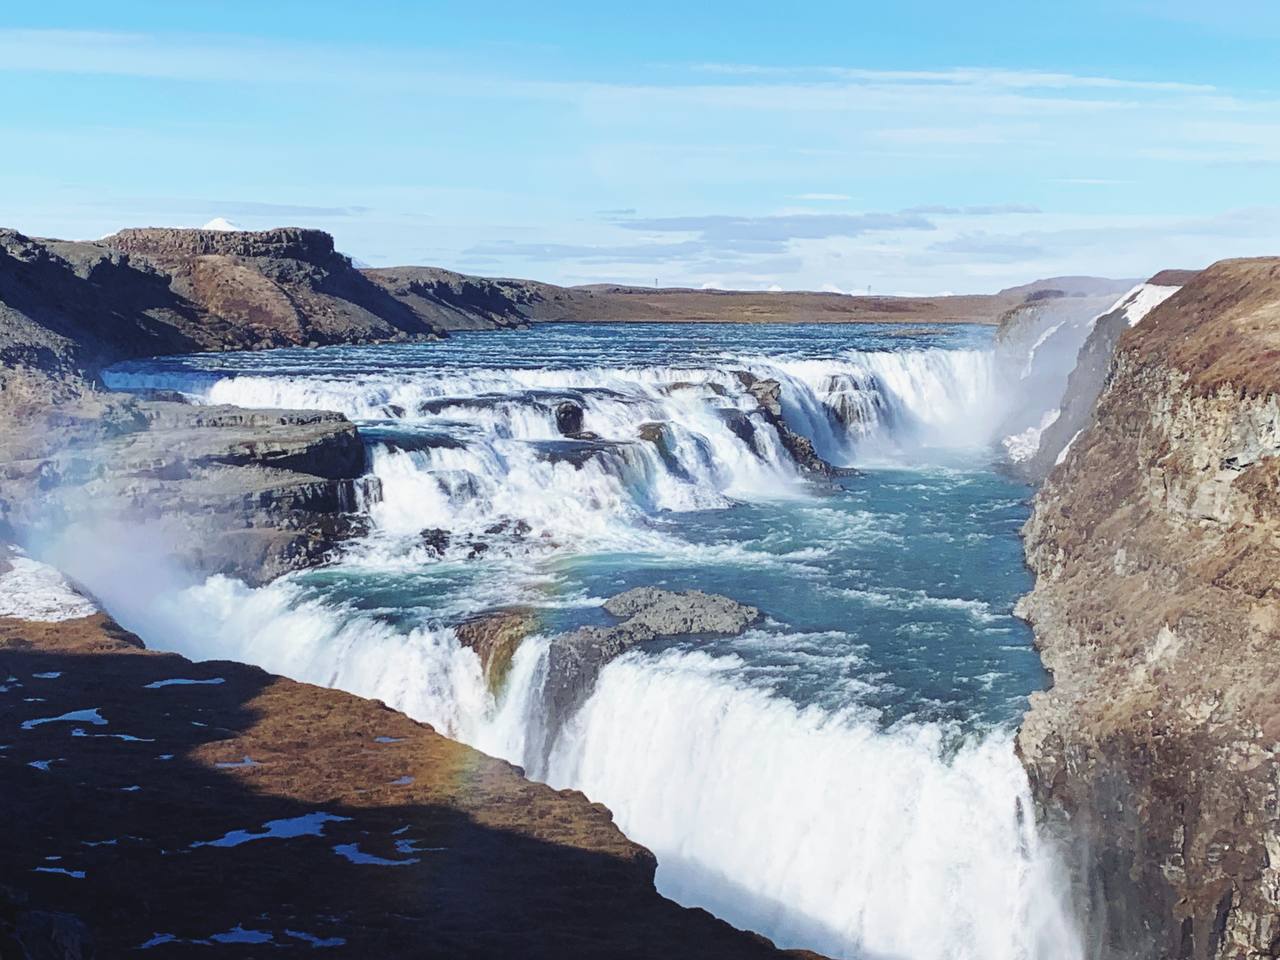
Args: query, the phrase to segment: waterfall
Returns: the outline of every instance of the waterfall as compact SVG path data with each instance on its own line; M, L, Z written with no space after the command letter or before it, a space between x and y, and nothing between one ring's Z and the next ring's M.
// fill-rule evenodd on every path
M547 669L547 638L525 639L500 690L490 689L473 652L461 646L449 623L500 604L531 603L545 609L589 611L602 601L583 588L562 589L561 566L590 557L677 557L686 563L783 570L791 561L750 543L709 543L684 537L680 517L744 504L807 503L824 494L788 450L787 431L808 440L833 465L908 464L989 446L1004 415L1002 375L989 350L932 349L843 351L836 356L744 356L712 365L436 367L365 370L341 354L308 369L294 360L254 370L188 370L134 364L106 374L113 387L177 389L199 403L338 410L359 421L383 499L370 507L375 530L324 576L291 576L255 590L219 576L131 612L126 625L191 657L231 657L300 679L378 698L441 731L608 805L625 833L656 852L659 890L786 944L859 960L1080 960L1053 852L1036 833L1026 780L1006 728L972 729L943 720L887 719L861 696L806 700L752 665L751 643L791 648L797 637L778 624L730 649L636 650L604 666L587 701L546 747L542 691ZM905 629L958 610L989 609L985 602L929 595L913 587L875 595L914 598L898 605ZM829 509L828 537L876 537ZM887 681L868 669L849 688L875 692ZM841 581L832 596L870 596ZM886 539L886 556L909 547ZM965 618L982 630L996 617ZM768 410L771 380L779 413ZM418 594L387 585L411 582Z

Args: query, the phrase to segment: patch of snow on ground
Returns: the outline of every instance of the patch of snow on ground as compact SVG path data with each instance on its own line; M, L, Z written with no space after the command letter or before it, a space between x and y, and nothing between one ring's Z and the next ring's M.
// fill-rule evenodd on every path
M0 616L43 622L56 622L86 617L98 612L98 607L91 601L74 590L60 572L50 566L23 556L13 556L9 558L11 569L0 575Z
M1142 284L1133 291L1126 299L1123 306L1127 323L1131 328L1139 322L1152 310L1179 290L1180 286L1168 286L1149 284Z
M335 853L353 863L366 865L389 866L395 866L410 865L419 862L419 858L411 858L403 860L392 860L365 853L359 849L358 843L336 845L332 848Z
M219 943L236 943L259 944L273 942L273 934L263 931L245 929L242 925L238 925L227 932L210 935L210 940Z
M1064 462L1073 444L1083 431L1082 430L1075 433L1061 451L1056 458L1055 465L1059 465Z
M222 768L235 768L256 766L261 764L248 756L244 756L240 761L231 761L217 762L215 767Z
M57 716L24 721L21 725L22 730L30 730L36 727L47 723L62 722L84 722L99 726L107 724L107 720L100 715L99 708L91 708L82 710L73 711Z
M321 938L305 932L286 929L285 934L289 937L303 941L310 944L314 948L326 948L342 946L346 944L346 939L339 937Z
M217 840L192 843L192 848L208 846L221 847L234 847L250 841L272 838L288 839L306 836L322 836L326 822L346 822L349 818L318 811L297 817L266 822L263 826L263 832L254 833L244 830L231 831Z
M225 682L224 678L218 677L207 679L195 679L175 678L156 681L145 685L145 689L157 689L177 685L218 685Z

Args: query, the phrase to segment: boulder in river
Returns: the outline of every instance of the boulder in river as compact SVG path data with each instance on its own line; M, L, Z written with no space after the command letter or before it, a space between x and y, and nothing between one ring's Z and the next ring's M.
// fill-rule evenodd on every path
M582 433L584 421L584 410L581 405L573 401L565 400L556 405L555 412L557 428L562 435L569 436L574 436Z
M480 660L488 688L495 693L501 690L516 651L523 640L537 629L538 619L534 611L526 606L490 612L470 618L455 626L455 635L462 645L474 650Z
M762 617L758 608L740 603L729 598L696 590L677 592L654 587L637 587L615 596L605 602L604 609L612 615L621 619L632 629L639 627L660 636L703 634L736 635Z
M543 759L547 757L561 727L589 697L600 672L606 664L638 644L662 637L689 635L736 635L762 618L759 610L726 597L695 590L677 592L654 587L638 587L610 598L604 605L605 610L622 621L611 627L585 626L553 638L548 651L547 673L544 689L545 715Z

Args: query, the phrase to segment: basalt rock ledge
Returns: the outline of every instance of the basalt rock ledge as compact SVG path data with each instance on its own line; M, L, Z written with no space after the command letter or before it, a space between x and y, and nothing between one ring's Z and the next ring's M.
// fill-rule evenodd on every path
M1032 624L1054 686L1034 696L1017 742L1040 809L1069 844L1088 937L1100 957L1241 960L1280 956L1280 535L1280 259L1224 261L1204 271L1121 336L1092 419L1038 493L1023 536L1037 584L1018 609Z

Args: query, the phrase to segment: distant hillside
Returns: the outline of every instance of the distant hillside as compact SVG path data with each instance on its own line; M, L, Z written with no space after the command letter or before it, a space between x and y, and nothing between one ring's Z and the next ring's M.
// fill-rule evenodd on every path
M1005 312L1048 290L1074 297L1093 289L1121 290L1128 282L1089 278L1055 278L988 295L909 298L849 296L835 293L719 291L610 285L563 287L531 280L475 277L433 267L357 268L325 232L294 227L257 231L152 228L124 230L93 243L42 239L0 228L0 390L35 375L73 390L103 366L122 359L170 353L434 339L451 331L523 326L531 322L748 322L997 323Z

